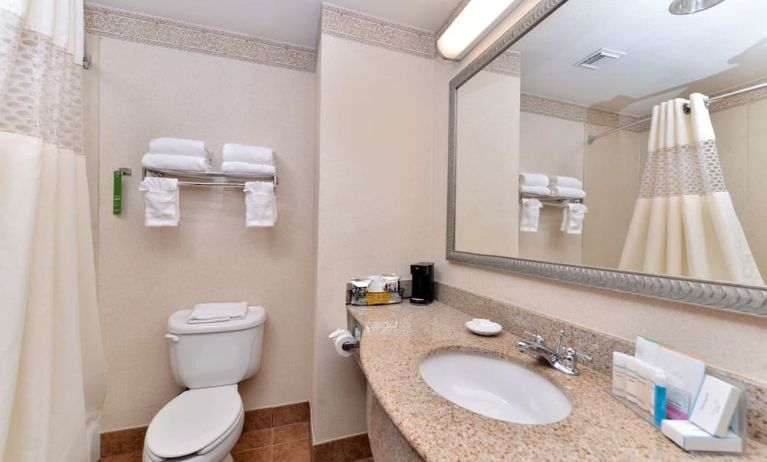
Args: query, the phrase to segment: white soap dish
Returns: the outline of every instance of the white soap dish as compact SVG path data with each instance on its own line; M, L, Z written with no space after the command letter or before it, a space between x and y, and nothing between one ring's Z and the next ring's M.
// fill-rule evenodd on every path
M499 334L503 329L501 325L497 323L491 321L487 319L475 319L466 322L465 325L472 333L483 336L493 336Z

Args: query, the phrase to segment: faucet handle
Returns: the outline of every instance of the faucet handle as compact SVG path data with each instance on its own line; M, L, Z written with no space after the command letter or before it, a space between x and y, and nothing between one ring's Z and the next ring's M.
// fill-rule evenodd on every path
M590 362L593 361L592 357L585 353L574 349L569 346L566 350L566 358L571 360L576 358Z
M528 331L524 331L525 334L534 340L536 344L543 345L545 344L545 339L541 336Z

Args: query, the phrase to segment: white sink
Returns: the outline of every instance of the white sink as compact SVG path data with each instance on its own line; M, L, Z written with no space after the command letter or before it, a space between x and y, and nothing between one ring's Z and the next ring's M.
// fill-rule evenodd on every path
M521 366L500 358L476 353L456 351L443 351L427 357L420 363L420 373L428 385L444 398L466 409L491 418L503 421L524 424L548 424L560 421L568 416L572 409L571 403L561 390L543 377Z

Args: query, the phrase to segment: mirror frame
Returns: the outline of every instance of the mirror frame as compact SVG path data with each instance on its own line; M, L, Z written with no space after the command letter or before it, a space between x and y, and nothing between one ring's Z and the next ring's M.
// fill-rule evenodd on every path
M592 267L457 251L455 245L456 163L456 108L458 88L479 72L488 64L569 0L543 0L453 78L449 84L449 111L446 257L447 261L501 270L586 286L639 295L751 315L767 317L767 289L751 286L648 274Z

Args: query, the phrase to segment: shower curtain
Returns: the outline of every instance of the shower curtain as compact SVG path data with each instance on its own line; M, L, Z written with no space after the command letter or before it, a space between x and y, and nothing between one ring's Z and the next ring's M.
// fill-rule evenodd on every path
M713 128L704 95L696 93L691 95L690 100L675 99L654 107L648 145L648 155L640 190L619 265L620 269L650 273L758 285L764 284L733 206L722 175ZM689 104L690 114L684 112L685 104Z
M97 307L93 249L82 141L82 117L80 79L83 49L83 0L0 0L0 201L0 427L0 461L9 462L93 461L98 455L100 410L105 395L105 374Z

